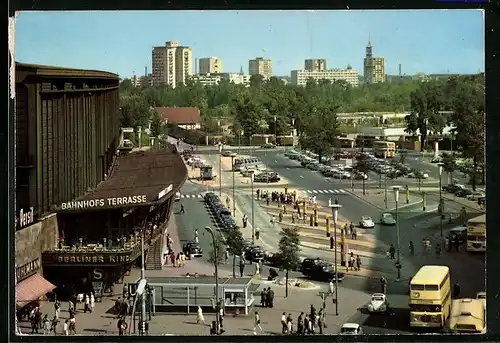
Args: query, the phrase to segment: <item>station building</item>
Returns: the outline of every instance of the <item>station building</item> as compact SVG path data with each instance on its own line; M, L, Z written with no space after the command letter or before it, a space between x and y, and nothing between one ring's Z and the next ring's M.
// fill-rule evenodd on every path
M98 295L111 289L140 257L140 235L144 235L149 268L161 268L161 240L172 211L173 196L187 178L187 170L175 147L169 146L163 150L134 152L122 148L123 136L120 129L119 90L119 75L105 72L15 63L15 90L16 94L14 119L15 139L14 153L15 167L15 255L16 307L19 319L35 305L43 306L48 297L68 298L75 294L93 291Z

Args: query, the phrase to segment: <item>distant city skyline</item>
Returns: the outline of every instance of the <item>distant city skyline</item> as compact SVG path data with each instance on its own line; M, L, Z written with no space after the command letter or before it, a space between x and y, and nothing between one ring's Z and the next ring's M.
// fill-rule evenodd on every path
M151 51L153 46L162 46L167 41L178 41L180 45L192 47L193 60L216 55L224 62L224 72L239 72L241 67L247 72L249 60L259 57L272 59L274 76L290 76L291 70L303 69L305 59L325 59L329 69L343 69L350 65L362 75L366 44L370 38L374 56L385 58L385 74L398 75L400 63L404 74L443 74L447 73L466 74L484 72L484 13L479 10L419 10L415 11L282 11L157 11L153 12L137 11L107 12L21 12L16 22L15 51L16 61L27 63L43 64L86 69L94 69L118 73L122 78L143 75L146 66L150 74L152 67Z

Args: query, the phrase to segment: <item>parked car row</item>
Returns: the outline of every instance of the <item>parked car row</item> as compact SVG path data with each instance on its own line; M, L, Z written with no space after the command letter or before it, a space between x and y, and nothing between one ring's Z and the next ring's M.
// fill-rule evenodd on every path
M451 193L458 197L467 198L468 200L475 201L484 201L485 197L485 193L483 189L474 191L471 189L466 187L465 185L456 183L452 183L444 186L442 186L442 190L446 192Z
M389 160L375 157L372 153L363 153L359 155L358 160L362 160L362 163L364 163L368 169L378 174L386 174L390 178L404 177L422 179L427 179L429 176L428 172L416 169L413 169L398 161L394 159Z
M224 206L219 196L211 192L205 194L204 199L205 202L212 213L218 225L221 229L227 231L234 229L240 229L236 224L234 219L231 215L231 211Z
M293 160L295 160L301 163L301 165L313 171L317 171L321 173L326 177L329 177L337 179L349 179L351 178L359 180L366 179L368 178L366 174L353 169L352 166L348 165L335 164L335 159L332 157L323 157L321 163L318 161L319 156L317 154L307 151L290 150L290 151L285 152L285 156ZM346 152L340 154L340 158L349 158L354 157L354 154Z

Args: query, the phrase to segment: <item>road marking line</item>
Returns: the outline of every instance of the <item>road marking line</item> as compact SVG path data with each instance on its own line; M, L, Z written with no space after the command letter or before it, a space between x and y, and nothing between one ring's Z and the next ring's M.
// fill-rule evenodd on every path
M300 177L300 178L304 178L301 174Z
M202 198L204 196L202 194L198 194L198 198Z
M190 195L188 194L184 196L187 198L190 198Z
M309 190L304 190L305 193L311 193L311 191Z
M347 192L343 189L338 190L342 193L346 193Z
M322 190L318 190L318 194L319 193L323 194L325 192Z
M317 190L312 190L311 192L315 194L317 193Z

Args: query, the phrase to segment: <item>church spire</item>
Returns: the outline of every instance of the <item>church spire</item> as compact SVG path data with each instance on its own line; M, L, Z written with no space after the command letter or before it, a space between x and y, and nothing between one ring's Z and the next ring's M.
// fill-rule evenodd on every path
M240 75L243 75L243 68L241 64L240 67Z

